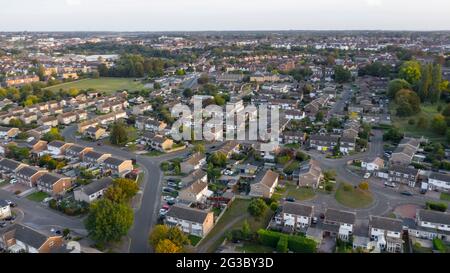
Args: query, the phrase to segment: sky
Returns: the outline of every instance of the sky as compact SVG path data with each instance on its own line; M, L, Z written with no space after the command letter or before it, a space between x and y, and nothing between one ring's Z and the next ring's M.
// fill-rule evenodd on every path
M450 30L450 0L445 0L0 0L0 31L191 31L214 30Z

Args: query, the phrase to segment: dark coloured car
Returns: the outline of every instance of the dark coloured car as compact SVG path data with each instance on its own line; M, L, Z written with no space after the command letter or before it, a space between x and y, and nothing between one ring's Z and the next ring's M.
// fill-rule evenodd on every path
M413 196L413 194L411 192L405 191L400 193L403 195L408 196Z
M286 200L288 202L295 202L295 198L291 197L287 197Z

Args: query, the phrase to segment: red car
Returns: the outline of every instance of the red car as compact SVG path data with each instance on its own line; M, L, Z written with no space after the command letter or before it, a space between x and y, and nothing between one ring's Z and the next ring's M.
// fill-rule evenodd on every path
M162 206L163 209L168 210L169 210L170 206L166 204Z

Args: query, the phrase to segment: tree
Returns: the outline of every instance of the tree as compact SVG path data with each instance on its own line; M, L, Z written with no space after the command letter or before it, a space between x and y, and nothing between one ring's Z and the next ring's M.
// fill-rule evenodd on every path
M405 117L406 116L410 116L418 113L421 111L420 106L420 99L416 93L410 90L405 89L401 89L403 90L398 91L395 97L395 100L398 106L396 110L396 114L399 116Z
M154 247L156 247L160 241L161 241L168 238L169 227L166 225L156 225L153 229L149 237L149 244L153 246Z
M366 181L362 181L364 182L361 182L358 186L360 189L365 191L369 190L369 183Z
M396 127L392 127L385 133L384 133L383 137L383 141L391 141L394 143L399 143L403 137L403 133L397 128Z
M185 90L184 88L183 95L185 98L189 98L193 96L193 92L190 88L186 88Z
M248 207L248 211L252 216L257 217L261 216L266 210L267 208L267 206L263 199L259 198L254 198L256 199L252 199Z
M421 66L419 62L415 61L405 61L401 66L399 72L399 77L405 80L412 85L416 85L421 78Z
M9 124L10 126L18 128L22 128L24 125L23 121L19 119L15 118L11 118L13 119L10 119Z
M438 114L434 116L431 123L431 127L437 134L441 135L445 135L447 130L447 124L444 116L440 114Z
M198 152L202 154L204 154L206 151L206 149L204 145L200 143L197 144L196 143L192 149L193 152Z
M178 246L182 248L184 246L191 243L190 242L190 241L186 235L179 227L174 226L169 228L168 233L167 235L169 240L170 240Z
M218 152L214 152L208 159L210 159L207 161L211 163L215 166L221 167L225 167L227 162L227 157L223 152L217 151Z
M433 67L432 72L432 79L430 91L430 100L433 104L434 103L438 102L441 96L441 89L442 75L442 71L441 66L438 64Z
M110 142L115 145L123 145L127 143L128 141L128 135L126 125L122 122L118 121L120 122L115 122L112 127L110 138Z
M351 72L347 69L346 69L342 66L337 66L335 67L334 78L337 83L343 84L341 83L349 82L351 79Z
M124 196L124 200L128 201L136 195L139 190L139 187L137 183L133 180L125 178L118 178L113 181L113 187L116 187L121 189L122 193Z
M197 82L199 82L197 83L203 85L208 83L209 82L209 78L207 74L203 74L198 78Z
M178 253L182 252L180 247L178 246L170 240L169 239L165 239L161 241L156 245L155 250L156 253Z
M56 140L64 141L64 138L60 133L58 129L59 128L54 127L50 129L50 131L43 135L42 139L48 142L50 142Z
M430 85L431 87L432 77L432 73L431 65L426 65L428 66L422 66L421 71L421 77L420 81L418 85L418 94L422 101L429 99Z
M115 203L108 199L102 199L91 204L90 212L86 220L86 228L88 231L90 237L96 242L101 244L114 241L118 241L127 234L133 223L134 217L133 210L129 206L122 203Z
M421 116L418 120L417 123L417 127L421 128L422 129L426 129L428 126L428 120L424 117Z
M250 226L247 220L245 220L242 226L242 227L241 231L244 238L247 239L250 237L251 233L251 231Z

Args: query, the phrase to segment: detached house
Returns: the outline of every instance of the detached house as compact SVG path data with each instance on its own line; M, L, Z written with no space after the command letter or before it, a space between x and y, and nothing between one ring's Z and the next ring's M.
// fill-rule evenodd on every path
M49 193L49 194L54 195L61 194L63 193L72 186L71 180L69 177L65 177L55 173L45 173L44 175L40 176L37 180L37 184L38 190Z
M369 221L369 234L370 240L376 242L376 247L381 250L393 253L399 253L403 252L403 242L402 238L403 224L402 220L376 216L371 215Z
M274 192L276 187L278 184L278 178L279 178L278 174L270 170L268 170L260 181L251 185L251 190L249 194L249 195L253 196L260 197L270 198Z
M214 219L213 212L209 211L205 211L181 205L176 204L171 207L168 213L166 214L165 223L170 226L178 226L183 232L197 236L202 237L206 236L213 227L214 225Z
M181 172L186 174L199 169L206 163L206 158L202 153L198 152L192 155L186 160L180 163Z
M350 239L353 233L353 228L355 224L356 214L352 212L344 211L333 209L327 209L325 213L325 217L323 223L323 229L326 235L336 236L342 240L347 241Z

